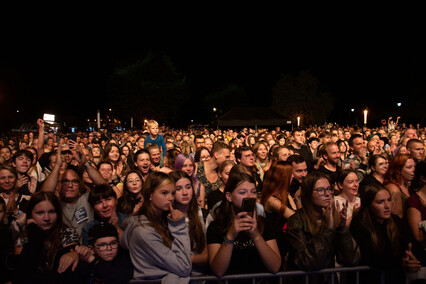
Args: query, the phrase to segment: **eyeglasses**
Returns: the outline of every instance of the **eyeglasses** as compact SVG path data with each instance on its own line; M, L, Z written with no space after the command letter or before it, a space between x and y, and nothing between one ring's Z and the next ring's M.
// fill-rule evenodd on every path
M142 180L138 179L128 179L128 182L131 183L135 182L139 182Z
M73 180L63 179L60 181L62 185L72 183L72 185L78 185L80 182L80 180L75 179Z
M116 249L118 246L118 241L114 240L116 241L113 241L109 243L100 243L94 246L101 251L104 251L108 249L109 246L112 249Z
M333 192L333 190L331 186L330 187L324 188L317 188L312 191L315 191L319 194L317 195L324 195L326 191L327 191L331 193Z

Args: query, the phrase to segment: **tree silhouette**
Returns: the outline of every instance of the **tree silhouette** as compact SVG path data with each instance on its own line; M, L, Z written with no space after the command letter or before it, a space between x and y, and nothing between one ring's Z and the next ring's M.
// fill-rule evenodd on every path
M282 76L282 78L276 82L272 96L273 100L271 108L277 112L296 121L297 116L301 116L302 122L306 124L320 123L325 122L333 107L333 100L331 96L328 92L321 92L319 80L308 72L306 71L302 71L296 76L287 74Z
M138 57L129 59L121 62L110 79L108 93L108 102L120 113L124 113L128 116L133 116L135 121L141 123L144 119L153 118L162 123L174 124L181 115L182 107L189 98L186 82L186 77L176 72L175 67L168 56L160 52L149 52L142 58Z
M227 111L231 108L235 106L240 106L248 104L248 98L244 91L244 89L234 84L229 84L216 89L204 97L204 106L209 108L211 107L215 107L219 109L223 112Z

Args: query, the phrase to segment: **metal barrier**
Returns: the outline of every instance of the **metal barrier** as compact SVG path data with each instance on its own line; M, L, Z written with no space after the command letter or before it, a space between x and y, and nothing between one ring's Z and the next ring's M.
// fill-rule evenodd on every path
M305 276L305 283L308 284L310 275L318 275L320 274L325 275L329 274L334 276L331 277L331 283L338 283L338 281L335 282L334 274L336 273L355 272L356 278L356 284L359 284L360 279L359 274L361 272L375 270L368 266L358 266L356 267L348 267L330 268L321 270L311 271L293 271L279 272L275 274L269 273L240 274L227 275L219 278L219 277L209 275L201 276L194 276L190 278L190 283L196 282L201 283L204 281L221 281L227 284L231 280L252 279L252 283L255 284L257 279L274 278L279 278L279 284L282 284L284 278L292 276ZM128 283L145 283L143 284L152 283L161 283L161 279L157 280L132 280ZM384 283L384 274L382 271L381 276L381 283Z

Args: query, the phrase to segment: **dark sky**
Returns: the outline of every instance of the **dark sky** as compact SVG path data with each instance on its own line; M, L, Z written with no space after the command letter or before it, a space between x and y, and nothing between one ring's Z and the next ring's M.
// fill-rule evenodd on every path
M108 79L113 72L117 62L130 54L144 54L147 50L160 51L168 55L180 73L186 75L193 94L202 95L222 84L233 83L243 87L255 105L270 105L272 89L283 73L297 74L304 69L319 79L323 89L330 92L335 100L335 108L329 120L340 122L348 118L350 108L354 107L359 117L363 108L368 107L371 112L377 115L372 117L376 122L387 116L401 114L411 121L424 122L423 108L425 83L425 57L420 38L388 33L377 34L373 30L367 34L359 34L356 30L328 34L323 31L312 31L308 34L252 33L232 30L225 34L212 30L185 34L179 33L160 34L154 37L109 33L105 30L97 33L81 31L65 33L57 37L50 34L25 39L17 48L10 48L0 56L0 105L2 125L20 120L32 120L44 112L57 113L59 117L86 116L94 117L97 108L105 107L102 102L106 92ZM403 106L397 111L396 102L401 102Z

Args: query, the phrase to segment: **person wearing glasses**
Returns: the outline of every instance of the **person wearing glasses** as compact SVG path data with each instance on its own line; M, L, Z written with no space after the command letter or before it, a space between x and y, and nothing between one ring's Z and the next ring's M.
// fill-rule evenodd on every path
M297 211L288 221L288 241L290 246L288 258L288 268L295 270L316 270L328 268L335 266L335 255L338 263L347 266L352 266L357 264L360 259L360 250L351 233L348 229L346 221L348 204L345 202L341 208L338 204L334 205L333 198L333 189L331 186L328 175L320 172L313 172L303 180L301 188L301 195L302 209ZM310 277L311 283L326 283L330 281L330 275L319 275Z
M143 179L139 171L130 171L126 176L124 181L123 194L118 200L117 207L117 211L129 216L132 215L137 215L143 202L142 191Z
M364 178L360 184L360 188L359 189L361 195L363 191L366 186L370 184L383 185L387 171L388 171L389 165L388 157L384 154L377 154L370 156L370 157L368 161L369 167L371 170L370 174L364 177Z
M61 146L57 148L56 163L52 170L51 174L46 179L41 187L41 191L46 192L59 193L63 214L62 218L65 225L76 229L81 238L83 227L94 219L94 212L88 200L89 192L85 192L85 188L82 183L81 177L72 169L66 169L60 176L60 168L62 164ZM106 182L96 168L87 161L80 148L73 148L74 156L78 161L80 165L84 165L85 169L95 185L99 185L106 184Z
M109 223L102 222L91 227L88 233L88 247L82 246L76 246L75 250L82 261L78 271L82 278L87 280L89 279L93 281L89 283L127 283L133 276L133 266L128 251L123 249L119 246L118 233L116 227ZM97 280L101 282L94 282Z

